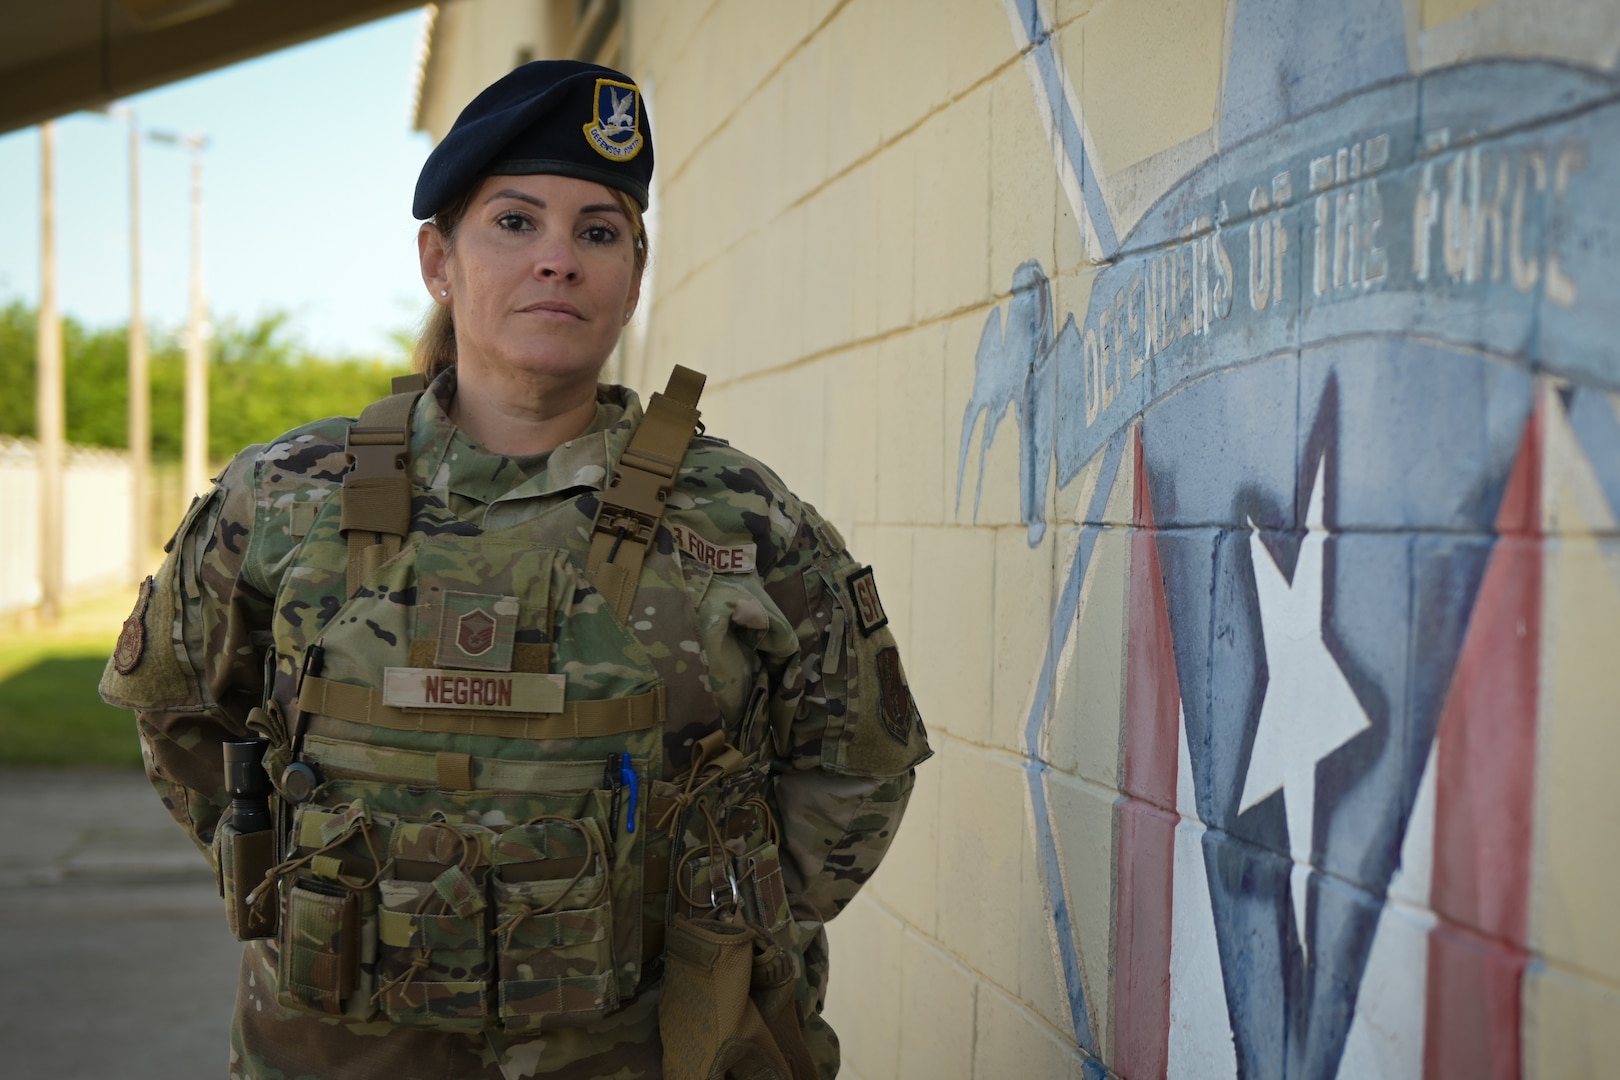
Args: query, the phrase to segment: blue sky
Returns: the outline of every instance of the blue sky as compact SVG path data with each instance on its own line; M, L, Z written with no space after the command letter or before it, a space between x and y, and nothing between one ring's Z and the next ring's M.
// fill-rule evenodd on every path
M144 129L206 133L213 141L204 155L203 274L214 321L248 320L277 309L291 314L295 335L317 352L396 356L388 332L417 325L428 303L418 272L410 204L416 176L431 146L428 136L409 129L421 12L413 11L129 98ZM122 324L129 315L129 237L127 121L79 112L57 123L58 298L63 312L94 326ZM189 246L189 163L185 150L143 142L141 157L144 305L148 324L177 327L186 316ZM0 248L0 302L38 300L40 169L37 127L0 136L0 204L8 207L14 225Z

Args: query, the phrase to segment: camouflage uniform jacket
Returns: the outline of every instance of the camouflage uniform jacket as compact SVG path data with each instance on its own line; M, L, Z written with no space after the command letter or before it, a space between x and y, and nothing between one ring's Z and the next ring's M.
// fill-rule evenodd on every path
M719 440L699 435L688 450L644 569L628 629L667 702L661 770L666 781L686 769L696 739L720 723L735 743L746 720L770 725L770 801L780 828L781 872L803 969L800 1010L822 1076L838 1071L837 1040L820 1016L829 961L821 925L845 906L876 868L894 834L912 787L912 767L930 754L869 570L852 561L838 532L761 464ZM305 646L347 615L343 564L309 554L334 548L336 499L345 469L346 419L331 417L242 452L189 512L129 620L101 687L108 702L135 709L148 774L171 813L207 853L226 804L219 744L250 735L244 718L263 701L274 715L292 714ZM595 497L642 415L633 391L601 386L596 420L584 434L535 459L513 459L479 449L447 419L456 384L450 371L420 397L413 417L409 459L414 498L405 555L440 538L504 536L503 556L454 568L449 580L486 592L510 592L528 529L564 553L552 569L558 626L516 629L515 648L611 616L583 575ZM445 1032L313 1016L277 1005L275 943L256 940L245 951L232 1043L232 1077L639 1077L660 1076L656 978L650 975L621 1009L592 1026L527 1035L500 1031ZM615 677L611 664L594 664L557 641L556 671L566 676L569 696ZM379 584L370 577L361 591L420 614L415 580ZM367 620L377 639L395 640L389 628Z

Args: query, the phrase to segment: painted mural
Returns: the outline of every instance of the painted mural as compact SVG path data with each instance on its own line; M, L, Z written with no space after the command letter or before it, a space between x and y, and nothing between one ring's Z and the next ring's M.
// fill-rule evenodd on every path
M1030 802L1074 1036L1097 1075L1298 1078L1531 1076L1533 981L1606 933L1584 979L1613 996L1612 927L1558 907L1544 780L1550 734L1620 717L1620 699L1567 689L1597 678L1566 658L1615 656L1620 634L1620 226L1611 187L1620 177L1620 85L1613 59L1539 45L1512 56L1460 46L1427 61L1412 6L1396 0L1230 0L1223 88L1209 156L1128 221L1112 199L1044 3L1007 0L1060 179L1095 262L1082 311L1060 312L1041 263L1024 262L984 329L961 431L957 499L977 501L985 485L1017 482L1031 547L1053 539L1066 569L1026 726ZM1122 686L1110 869L1064 858L1067 823L1051 801L1052 748L1088 619L1113 625ZM1071 875L1100 872L1114 881L1106 941L1080 931L1069 897ZM991 444L1017 435L1018 477L985 472ZM1123 549L1124 583L1102 588L1099 551Z

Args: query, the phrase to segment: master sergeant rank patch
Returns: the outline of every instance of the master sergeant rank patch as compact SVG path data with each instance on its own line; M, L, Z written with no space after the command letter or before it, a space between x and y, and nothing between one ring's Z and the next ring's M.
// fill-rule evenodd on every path
M485 595L451 591L444 594L434 662L438 667L499 671L511 671L519 603L515 597Z

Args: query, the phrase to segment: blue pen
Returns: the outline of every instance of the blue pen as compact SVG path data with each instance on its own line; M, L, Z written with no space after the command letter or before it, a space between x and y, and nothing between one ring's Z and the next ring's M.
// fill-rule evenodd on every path
M626 752L621 759L620 778L629 791L626 832L634 834L635 830L635 817L638 805L639 785L637 774L631 764L631 756Z

